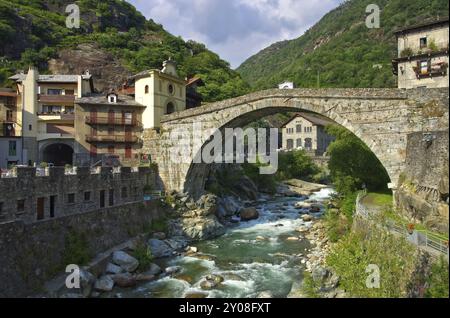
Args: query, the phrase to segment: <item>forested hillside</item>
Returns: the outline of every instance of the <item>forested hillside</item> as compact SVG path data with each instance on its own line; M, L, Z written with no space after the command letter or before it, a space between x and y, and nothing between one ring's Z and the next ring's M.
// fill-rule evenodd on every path
M274 87L278 83L288 80L295 82L298 87L317 87L319 82L321 87L392 87L396 86L396 80L392 73L391 60L397 53L395 37L393 33L396 29L419 23L448 16L449 4L447 0L380 0L375 3L381 8L381 29L368 29L365 24L367 4L374 4L373 0L348 0L336 9L327 14L324 18L302 36L294 40L276 43L247 60L237 69L244 78L255 89Z
M60 1L50 0L0 0L0 86L10 85L6 78L20 70L26 70L30 64L37 65L42 73L55 71L56 67L49 69L49 64L63 66L56 69L61 72L80 71L81 66L91 69L96 77L110 85L117 85L121 77L152 68L160 68L164 60L170 57L178 62L180 76L201 76L207 85L199 89L206 101L220 100L244 94L249 88L237 72L231 70L230 65L216 54L210 51L202 44L191 41L186 41L167 32L163 27L152 20L148 20L129 3L119 0L64 0ZM80 7L81 17L81 29L67 29L65 7L75 2ZM108 63L115 64L107 74Z

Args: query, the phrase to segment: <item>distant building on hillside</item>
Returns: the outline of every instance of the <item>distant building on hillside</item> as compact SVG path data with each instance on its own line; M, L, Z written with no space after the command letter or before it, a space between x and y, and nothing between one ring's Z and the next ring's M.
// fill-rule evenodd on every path
M393 60L393 73L398 76L398 88L410 89L421 87L432 88L449 87L449 19L447 18L428 23L417 25L400 30L395 33L398 40L398 57Z
M295 84L293 82L289 82L287 81L278 85L279 89L293 89L295 88Z
M313 115L299 114L294 117L282 126L282 150L287 151L291 151L297 149L303 149L316 156L323 156L326 152L328 147L335 138L327 134L325 130L326 126L333 124L331 121Z

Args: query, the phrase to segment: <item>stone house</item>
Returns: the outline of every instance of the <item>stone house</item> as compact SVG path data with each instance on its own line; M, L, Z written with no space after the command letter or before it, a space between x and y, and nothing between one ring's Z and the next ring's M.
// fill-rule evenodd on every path
M323 156L326 152L329 145L335 138L327 134L325 130L326 126L333 124L332 122L324 118L308 114L298 114L282 126L282 150L287 151L298 149L306 150L316 156Z
M422 87L431 88L449 87L449 21L447 16L447 18L406 28L396 32L398 43L398 57L393 60L393 73L398 76L398 87L404 89L409 89Z
M118 95L113 90L106 94L92 94L76 100L75 119L75 140L78 146L75 155L75 165L80 166L92 165L101 162L103 166L108 165L120 165L131 166L139 164L139 154L142 147L142 143L141 136L143 127L142 120L142 115L146 108L127 95Z

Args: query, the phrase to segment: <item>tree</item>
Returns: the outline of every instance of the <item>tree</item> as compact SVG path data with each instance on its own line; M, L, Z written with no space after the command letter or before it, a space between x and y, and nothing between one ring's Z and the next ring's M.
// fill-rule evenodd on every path
M333 136L337 139L329 146L328 151L330 158L329 167L332 179L337 191L342 194L347 194L361 189L364 184L371 190L387 190L387 185L390 179L384 167L368 146L352 133L341 126L332 125L326 128L328 134Z

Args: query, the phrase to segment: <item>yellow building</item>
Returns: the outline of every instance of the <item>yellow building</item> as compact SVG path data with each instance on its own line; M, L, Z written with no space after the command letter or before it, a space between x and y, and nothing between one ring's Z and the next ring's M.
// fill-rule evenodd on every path
M22 128L23 144L25 161L29 164L44 162L60 165L72 164L73 160L72 156L76 149L74 123L74 106L75 98L81 98L84 94L93 92L93 84L91 75L87 72L82 75L40 75L36 68L31 67L27 74L17 74L10 78L16 82L17 90L17 103L22 110L18 117L18 122Z
M132 77L134 81L134 94L136 102L142 105L146 106L143 116L143 121L144 129L156 129L160 127L160 122L163 115L185 110L186 108L186 81L178 76L175 61L169 60L164 62L162 70L155 70L145 71Z

